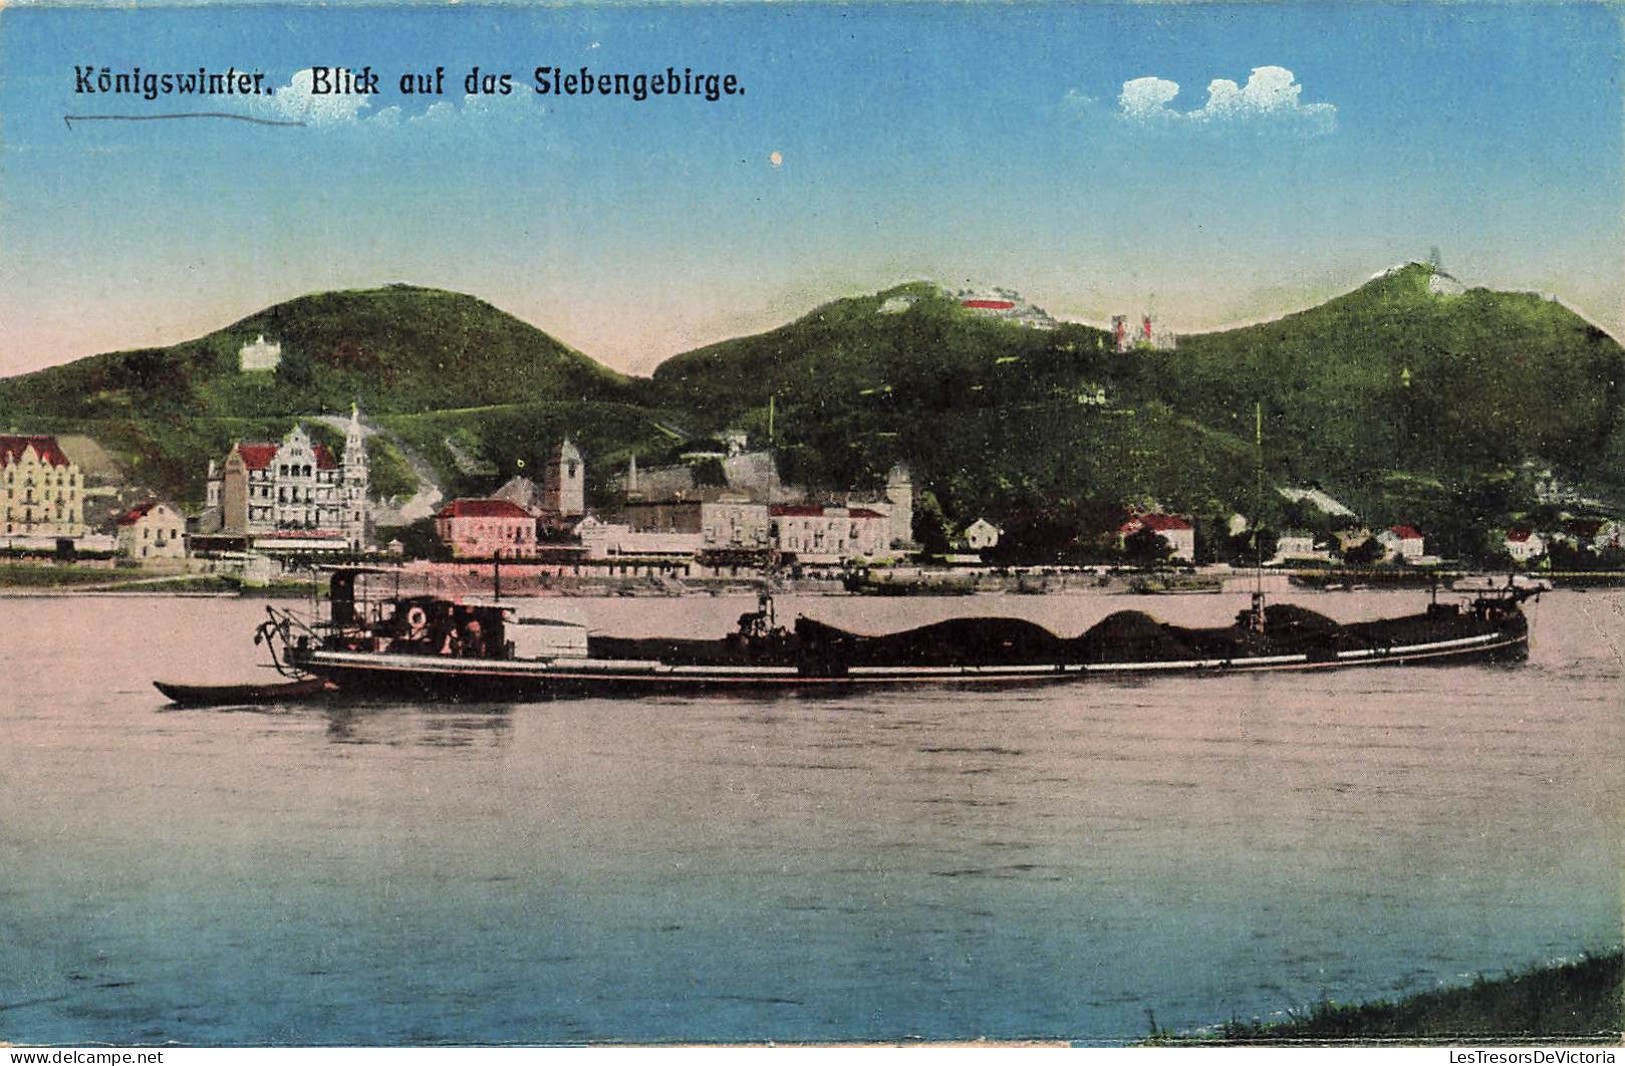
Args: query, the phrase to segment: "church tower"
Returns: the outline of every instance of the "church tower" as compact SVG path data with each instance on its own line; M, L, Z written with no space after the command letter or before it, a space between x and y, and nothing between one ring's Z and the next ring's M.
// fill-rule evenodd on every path
M561 517L572 517L585 514L584 465L581 453L567 437L549 461L544 471L542 504L544 512Z
M906 464L898 463L887 474L886 497L890 504L890 536L893 544L908 545L913 543L912 531L914 510L911 474Z
M342 528L352 550L361 552L367 545L367 498L370 475L364 437L360 423L358 405L352 403L352 412L347 430L342 462L342 481L340 494L342 507Z

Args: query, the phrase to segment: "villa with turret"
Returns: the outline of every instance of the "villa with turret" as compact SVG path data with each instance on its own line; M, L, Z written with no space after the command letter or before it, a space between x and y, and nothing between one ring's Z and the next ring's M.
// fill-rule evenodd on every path
M336 458L326 446L313 442L303 425L297 425L279 442L235 442L223 461L209 463L207 509L216 517L218 533L259 538L286 536L332 540L341 538L350 550L359 551L367 546L367 499L369 468L358 408L353 407L342 454Z

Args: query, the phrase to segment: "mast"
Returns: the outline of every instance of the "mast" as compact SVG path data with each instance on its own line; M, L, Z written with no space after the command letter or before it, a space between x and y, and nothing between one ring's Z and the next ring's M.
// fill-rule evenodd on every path
M1263 588L1261 522L1263 486L1262 415L1261 402L1255 402L1255 509L1253 537L1255 548L1255 587L1252 597L1251 620L1253 631L1263 633L1265 629L1265 597Z

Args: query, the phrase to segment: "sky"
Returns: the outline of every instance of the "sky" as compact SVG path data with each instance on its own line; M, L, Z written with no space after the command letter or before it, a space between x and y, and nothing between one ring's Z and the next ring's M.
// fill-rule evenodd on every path
M95 353L188 340L301 293L403 282L473 293L620 371L647 373L673 353L788 322L823 302L925 277L957 288L1009 287L1057 317L1093 322L1144 312L1183 333L1278 316L1355 287L1381 269L1439 251L1445 268L1466 284L1553 294L1617 336L1625 336L1625 8L1586 4L781 4L348 6L268 3L145 8L19 4L0 9L0 376ZM597 73L731 73L744 91L730 97L538 95L533 73L541 66ZM87 93L77 74L186 71L260 71L271 96ZM370 68L381 76L376 95L312 94L314 68ZM511 74L509 95L467 95L466 74ZM440 94L403 93L399 78L443 68ZM136 116L144 121L65 120L65 116ZM236 117L152 118L203 111Z

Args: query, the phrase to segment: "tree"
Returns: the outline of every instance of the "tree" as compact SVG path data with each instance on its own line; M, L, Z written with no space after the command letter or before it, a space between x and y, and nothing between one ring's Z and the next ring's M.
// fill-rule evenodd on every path
M1365 541L1347 550L1344 554L1344 560L1348 565L1357 566L1364 566L1371 565L1381 560L1385 554L1385 550L1375 537L1368 537Z
M408 525L396 527L380 527L376 532L379 541L386 544L391 540L401 540L404 557L410 559L431 559L440 560L449 558L449 549L440 539L436 530L435 519L431 516L419 519Z
M936 555L945 554L949 548L947 521L936 495L928 489L917 494L915 500L912 531L913 537L925 553Z
M1135 565L1144 566L1152 566L1164 563L1173 555L1173 547L1166 538L1151 528L1143 528L1125 537L1123 544L1124 559Z
M309 389L315 384L315 364L308 352L296 349L284 352L275 370L275 375L279 384L288 389L302 391Z

